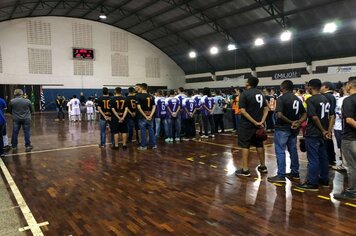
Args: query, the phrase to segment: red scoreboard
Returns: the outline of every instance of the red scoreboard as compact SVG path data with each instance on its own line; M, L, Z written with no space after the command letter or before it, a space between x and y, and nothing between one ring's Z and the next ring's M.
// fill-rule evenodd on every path
M75 48L73 48L73 49L73 59L84 59L93 60L94 58L94 50L92 49Z

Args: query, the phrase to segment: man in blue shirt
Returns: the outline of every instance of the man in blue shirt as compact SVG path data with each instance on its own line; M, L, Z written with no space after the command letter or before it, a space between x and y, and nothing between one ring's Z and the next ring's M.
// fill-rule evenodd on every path
M3 157L5 156L4 151L3 133L5 128L6 128L6 122L5 115L6 103L4 99L0 98L0 156Z

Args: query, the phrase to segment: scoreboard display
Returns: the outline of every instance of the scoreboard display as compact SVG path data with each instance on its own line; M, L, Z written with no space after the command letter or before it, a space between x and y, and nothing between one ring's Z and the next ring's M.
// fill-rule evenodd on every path
M94 60L94 50L92 49L77 48L73 48L73 59L81 59Z

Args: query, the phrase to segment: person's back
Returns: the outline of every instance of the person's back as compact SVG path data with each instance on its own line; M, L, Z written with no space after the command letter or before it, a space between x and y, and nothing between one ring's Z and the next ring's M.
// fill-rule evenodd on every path
M239 109L244 108L246 111L254 120L259 121L262 119L263 115L263 111L266 104L266 100L261 91L256 88L251 88L244 91L243 92L240 97L239 104ZM255 127L255 125L250 122L245 116L241 116L241 126L250 126Z
M305 137L317 137L321 138L323 137L323 133L321 131L318 127L316 123L312 118L312 116L317 116L319 119L323 128L328 131L329 121L329 112L331 112L330 108L330 104L327 98L324 96L320 94L316 94L312 96L307 100L308 112L308 119Z
M216 105L213 112L215 114L224 114L225 99L220 95L218 95L214 97L215 103Z
M20 97L16 97L10 101L9 107L9 111L10 111L12 115L14 120L24 120L31 119L31 114L32 110L31 101L28 99Z

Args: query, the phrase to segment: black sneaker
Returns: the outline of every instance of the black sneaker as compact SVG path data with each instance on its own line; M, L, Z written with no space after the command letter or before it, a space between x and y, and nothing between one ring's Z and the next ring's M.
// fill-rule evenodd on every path
M249 170L245 171L241 168L242 169L239 169L235 171L235 175L238 176L250 177L251 175L250 171Z
M286 177L290 179L292 179L299 180L300 178L300 177L299 173L286 173Z
M319 191L319 189L317 185L313 185L307 182L303 183L305 184L300 184L295 187L302 190L311 191Z
M257 168L258 171L262 173L268 173L267 167L265 166L261 166L260 164Z
M329 182L330 181L324 182L326 181L319 180L319 186L323 188L329 188L330 187Z
M119 146L111 146L111 149L116 150L120 149L119 148Z
M286 178L279 175L275 175L277 176L269 177L268 176L267 180L272 183L286 183Z
M33 147L31 144L30 146L26 146L25 149L26 152L30 152L33 148Z
M7 145L5 146L3 147L5 148L3 148L5 152L9 152L7 151L11 150L11 146Z
M346 191L343 192L338 194L333 194L334 198L338 200L351 200L356 201L356 195L348 192Z

